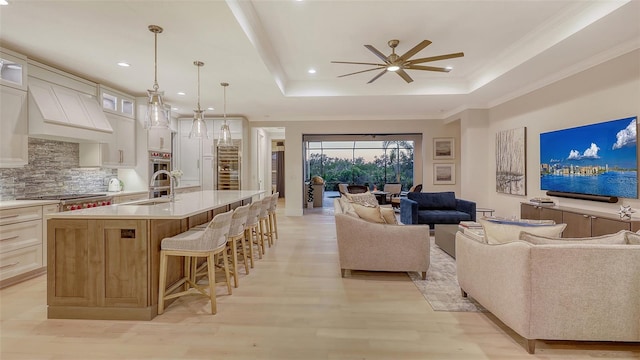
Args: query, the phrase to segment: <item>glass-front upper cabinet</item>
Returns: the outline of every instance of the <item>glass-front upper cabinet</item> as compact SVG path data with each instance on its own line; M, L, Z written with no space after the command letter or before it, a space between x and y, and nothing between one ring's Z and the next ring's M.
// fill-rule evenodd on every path
M135 101L134 97L125 94L107 87L103 85L99 85L99 94L102 101L102 106L104 111L131 118L135 118Z
M27 58L24 56L6 49L0 48L0 84L27 91Z

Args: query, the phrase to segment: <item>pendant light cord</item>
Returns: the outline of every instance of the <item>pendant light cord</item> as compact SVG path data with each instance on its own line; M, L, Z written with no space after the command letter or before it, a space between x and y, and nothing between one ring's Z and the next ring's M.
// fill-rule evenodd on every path
M156 92L159 88L159 86L157 80L157 32L154 32L154 83L153 87Z
M203 64L200 62L195 62L195 64L197 67L197 81L198 85L197 94L197 110L200 111L200 68Z
M159 26L155 25L149 25L148 27L149 31L153 32L154 34L154 83L153 87L154 91L158 91L159 88L157 78L157 47L158 49L157 42L157 37L158 33L162 33L163 32L163 28Z
M229 84L227 83L221 83L221 84L223 87L223 112L224 122L225 126L227 124L226 117L227 117L226 110L226 89Z

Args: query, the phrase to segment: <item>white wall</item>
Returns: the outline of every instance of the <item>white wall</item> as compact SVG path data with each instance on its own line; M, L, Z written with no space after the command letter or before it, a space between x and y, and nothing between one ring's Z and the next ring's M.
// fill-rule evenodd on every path
M432 138L437 137L454 137L456 146L456 154L460 154L460 123L456 121L447 123L441 120L389 120L387 121L319 121L309 122L305 121L297 122L261 122L249 123L253 128L272 127L285 127L285 166L286 170L285 179L285 215L290 216L300 216L304 213L302 207L304 194L303 163L303 151L302 138L303 134L371 134L402 133L421 133L423 137L423 144L416 144L416 150L414 154L414 183L423 183L423 191L453 191L460 192L460 179L464 172L460 168L460 156L456 155L456 159L449 161L439 160L435 162L452 162L456 164L456 185L433 185L432 179L433 167ZM258 133L252 131L252 135ZM421 147L422 151L416 151Z
M485 151L474 151L470 148L463 148L463 168L479 174L484 166L488 178L478 177L478 181L463 181L463 194L476 199L479 205L496 209L496 215L503 216L520 215L520 202L536 196L545 196L545 192L540 190L539 167L539 133L544 132L640 115L640 49L627 54L515 99L494 107L488 110L488 127L484 130L473 126L483 121L481 114L473 114L472 121L462 121L461 130L462 142L481 148L479 139L484 132ZM499 131L526 126L527 142L526 148L527 158L527 196L518 196L495 193L495 134ZM561 198L553 198L557 203L566 206L616 213L621 204L630 205L634 208L640 208L640 199L621 199L616 205L591 201ZM468 114L458 114L462 118Z

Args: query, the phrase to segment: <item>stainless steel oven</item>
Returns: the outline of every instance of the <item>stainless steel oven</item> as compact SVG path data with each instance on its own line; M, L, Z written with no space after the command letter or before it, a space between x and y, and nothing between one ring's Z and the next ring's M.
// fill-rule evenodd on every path
M168 195L170 187L170 180L168 175L164 174L159 174L151 184L151 179L154 173L161 170L165 170L171 173L172 167L172 158L171 153L165 152L149 151L149 185L149 198L153 198Z

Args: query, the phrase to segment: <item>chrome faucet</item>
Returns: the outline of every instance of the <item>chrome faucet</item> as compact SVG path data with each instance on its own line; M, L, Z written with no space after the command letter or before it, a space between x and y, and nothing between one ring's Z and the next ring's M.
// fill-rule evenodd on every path
M154 182L158 175L162 174L166 174L169 178L170 182L170 189L169 198L172 203L175 199L174 194L174 178L169 171L165 170L159 170L154 173L151 178L150 182L150 186L154 186Z

